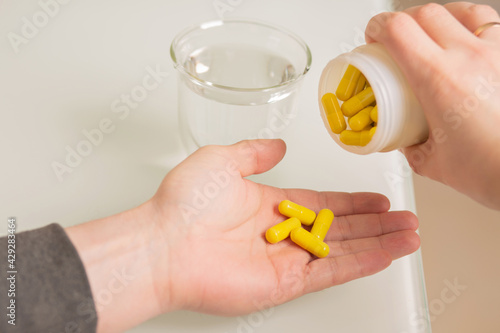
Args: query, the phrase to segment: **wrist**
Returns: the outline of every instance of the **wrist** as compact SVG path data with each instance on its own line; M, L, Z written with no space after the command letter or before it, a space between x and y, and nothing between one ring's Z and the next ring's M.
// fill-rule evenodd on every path
M483 198L483 204L491 209L500 210L500 175L498 171L500 168L500 153L495 145L493 148L492 155L490 159L486 158L490 166L490 176L485 179L483 186L484 191ZM500 142L500 136L499 139L497 142Z
M168 299L168 275L157 276L159 264L168 256L168 246L158 237L157 224L150 220L155 218L154 206L148 201L143 205L116 215L92 221L65 229L67 233L77 250L84 265L91 288L98 317L98 332L116 332L125 330L164 312L173 310Z

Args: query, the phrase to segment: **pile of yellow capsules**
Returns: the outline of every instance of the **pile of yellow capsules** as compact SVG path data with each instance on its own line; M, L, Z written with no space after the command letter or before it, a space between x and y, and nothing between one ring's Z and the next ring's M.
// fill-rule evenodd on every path
M283 240L290 236L292 241L307 251L320 258L326 257L329 252L329 246L323 241L334 219L334 215L332 211L328 209L323 209L317 214L313 211L307 208L287 200L283 200L279 205L279 212L284 215L290 218L270 228L266 232L266 238L269 242L274 244ZM310 232L303 228L301 224L312 227Z
M335 94L329 92L323 95L321 99L322 105L330 127L333 133L338 134L341 142L347 145L364 146L370 142L377 128L378 112L375 97L372 89L364 76L358 69L349 64L338 86ZM338 100L343 101L341 107Z

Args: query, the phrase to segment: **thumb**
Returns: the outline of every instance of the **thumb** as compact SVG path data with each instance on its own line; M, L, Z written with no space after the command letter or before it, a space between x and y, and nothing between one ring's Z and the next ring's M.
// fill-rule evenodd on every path
M435 149L434 145L432 140L427 140L426 142L422 143L400 149L400 150L405 156L410 166L415 173L422 176L431 177L432 179L432 168L433 156Z
M286 145L284 141L280 139L260 139L258 140L249 140L241 141L225 148L223 153L227 154L227 158L235 161L242 177L265 172L271 169L281 161L285 154L286 150Z

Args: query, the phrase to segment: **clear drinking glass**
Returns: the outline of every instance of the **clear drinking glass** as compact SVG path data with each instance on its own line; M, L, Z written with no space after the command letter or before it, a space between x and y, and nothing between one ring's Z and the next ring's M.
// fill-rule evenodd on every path
M189 151L208 144L231 144L244 139L259 138L275 138L280 136L295 114L294 101L302 79L311 66L311 53L305 42L291 32L260 22L240 20L220 20L205 23L185 30L176 36L171 45L171 56L178 73L178 100L180 131L184 142Z

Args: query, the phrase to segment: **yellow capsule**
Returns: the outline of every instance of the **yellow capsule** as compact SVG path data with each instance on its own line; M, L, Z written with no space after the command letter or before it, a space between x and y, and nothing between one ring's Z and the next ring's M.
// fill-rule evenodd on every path
M371 124L372 122L371 118L370 117L370 113L373 108L369 106L360 111L356 114L353 116L349 118L349 124L350 128L354 131L361 131Z
M313 211L307 208L292 202L288 200L285 200L279 203L279 212L284 215L288 217L295 217L299 219L303 224L307 225L311 225L314 221L316 217L316 213Z
M292 230L290 236L293 242L316 256L320 258L326 257L329 253L329 249L328 245L321 240L316 236L302 228L297 228Z
M321 99L324 112L325 112L328 122L333 133L338 134L346 129L347 125L343 114L340 107L339 103L336 97L333 93L326 93Z
M371 140L371 138L370 133L371 129L366 129L364 130L359 132L348 130L341 132L339 137L341 142L347 145L364 146L366 146Z
M369 87L358 94L349 99L342 104L341 109L344 115L348 117L352 116L363 109L368 106L375 101L375 96L371 87Z
M336 91L336 95L339 100L345 101L352 97L355 88L361 73L358 69L349 64L341 80L340 81Z
M270 228L266 232L266 238L269 242L274 244L283 240L288 237L293 229L301 227L301 223L298 218L292 217Z
M322 209L317 215L316 219L311 230L311 234L315 235L316 236L322 241L324 240L329 229L333 221L334 217L334 215L332 211L328 209Z
M378 122L378 108L376 104L371 110L370 115L371 120L374 122Z
M369 128L369 132L370 140L372 139L375 134L376 130L377 130L377 126L372 127L370 130Z
M360 92L365 89L366 83L367 82L365 76L362 74L361 74L354 89L353 94L354 95L358 94Z

